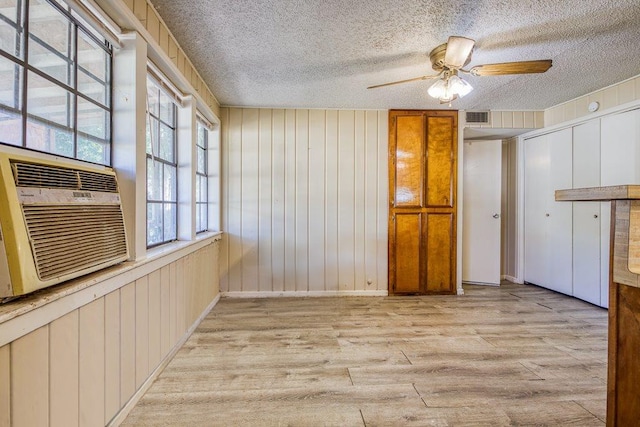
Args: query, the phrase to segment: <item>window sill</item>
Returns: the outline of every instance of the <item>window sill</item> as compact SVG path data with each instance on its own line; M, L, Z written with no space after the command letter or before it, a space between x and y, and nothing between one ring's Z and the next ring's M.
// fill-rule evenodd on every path
M89 301L99 298L155 270L205 246L221 239L223 232L208 232L198 235L196 239L191 241L177 241L149 250L145 258L133 261L128 261L46 288L34 292L17 298L0 305L0 325L6 322L69 296L99 285L87 296L77 298L78 300L89 299ZM77 305L78 301L74 301L72 305Z

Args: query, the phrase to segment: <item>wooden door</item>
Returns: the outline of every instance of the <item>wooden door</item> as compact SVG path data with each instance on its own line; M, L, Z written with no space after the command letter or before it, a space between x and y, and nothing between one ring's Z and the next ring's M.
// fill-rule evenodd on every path
M396 294L456 293L456 182L457 158L457 111L408 111L392 110L389 114L390 133L389 146L390 200L389 223L389 293Z

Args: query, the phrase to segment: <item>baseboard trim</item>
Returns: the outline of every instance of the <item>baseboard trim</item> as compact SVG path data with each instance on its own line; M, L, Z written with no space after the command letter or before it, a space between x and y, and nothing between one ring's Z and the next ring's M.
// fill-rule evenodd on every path
M239 292L235 291L229 292L222 292L222 297L229 298L270 298L293 297L340 297L363 296L370 296L375 297L384 296L388 296L388 290L376 290L374 291L275 291L245 292Z
M463 284L476 285L484 286L488 286L497 287L501 285L494 283L482 282L468 281L464 281Z
M221 293L218 294L195 321L162 361L150 375L147 379L115 416L111 420L107 425L109 427L117 427L123 422L138 402L147 391L188 339L196 328L215 306L219 301L221 297Z
M508 275L504 275L500 278L502 278L502 280L506 280L513 283L519 284L523 284L524 283L516 278L516 277Z

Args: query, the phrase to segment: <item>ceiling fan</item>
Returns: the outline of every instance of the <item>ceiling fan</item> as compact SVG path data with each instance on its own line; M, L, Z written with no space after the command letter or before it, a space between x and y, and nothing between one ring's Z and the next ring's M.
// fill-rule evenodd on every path
M475 43L474 39L458 36L450 36L447 42L433 49L429 54L432 67L439 74L429 75L371 86L366 89L370 89L399 84L422 80L438 79L428 90L429 95L440 100L441 103L448 103L471 92L473 88L469 83L459 77L458 73L464 73L476 76L490 76L516 74L545 73L552 65L552 60L540 60L524 61L478 65L467 70L463 68L471 61L471 56Z

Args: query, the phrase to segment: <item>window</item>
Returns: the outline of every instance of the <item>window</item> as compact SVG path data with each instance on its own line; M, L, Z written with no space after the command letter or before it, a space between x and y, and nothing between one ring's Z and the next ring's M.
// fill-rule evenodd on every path
M150 247L169 242L177 239L177 157L176 136L177 108L173 100L152 77L147 78L147 115L146 138L147 168L147 246Z
M60 1L36 0L15 0L0 9L0 143L9 144L106 165L111 164L111 69L112 53L110 45Z
M196 160L197 164L196 171L196 233L207 231L208 227L208 187L207 183L208 179L208 141L209 133L208 129L201 120L197 120L196 125L197 132L196 149Z

